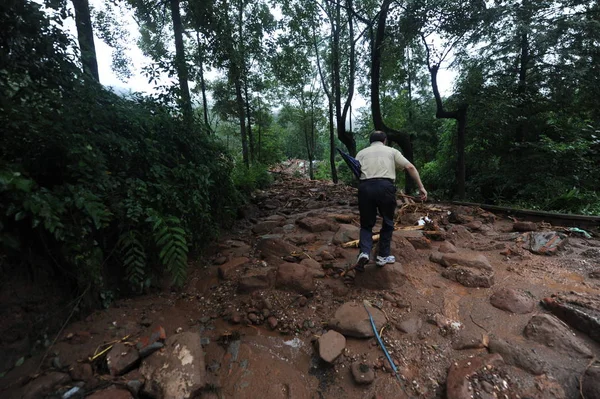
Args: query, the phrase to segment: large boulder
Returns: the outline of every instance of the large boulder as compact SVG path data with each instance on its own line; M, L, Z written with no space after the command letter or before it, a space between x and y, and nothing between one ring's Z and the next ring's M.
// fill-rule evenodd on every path
M142 362L140 370L146 381L143 388L144 394L157 399L189 399L197 396L206 384L206 374L203 349L201 343L201 338L199 334L191 332L186 332L168 337L164 352L156 352Z
M265 259L274 266L282 262L281 258L294 254L303 252L300 248L287 242L280 238L272 237L262 237L259 241L256 247L257 250L260 254L261 258Z
M575 329L588 334L595 341L600 342L600 295L596 294L571 292L557 295L543 299L542 303L547 308L555 315Z
M328 220L324 218L314 217L306 217L302 219L300 219L296 222L300 227L310 232L315 233L326 231L330 230L333 224Z
M488 271L493 271L493 268L488 259L483 254L475 254L462 252L458 253L435 253L435 252L430 255L430 260L445 267L456 266L461 266Z
M302 294L307 294L315 290L315 286L312 274L305 265L286 262L280 265L277 271L276 278L276 287L281 289L288 290Z
M265 268L248 270L244 275L239 278L237 291L242 294L249 294L255 291L269 288L274 285L276 272L274 268L268 267Z
M529 339L552 348L562 353L575 357L584 357L588 358L593 356L591 351L580 339L575 336L568 326L552 315L546 314L540 314L532 317L524 330L524 335Z
M123 343L120 342L115 344L111 350L107 353L106 360L107 366L109 371L112 376L116 376L121 375L129 371L135 367L140 359L140 355L135 347L127 346Z
M329 323L329 327L346 336L358 338L369 338L374 336L373 328L370 321L369 316L362 303L347 302L337 309L333 318ZM375 323L377 330L381 329L386 322L386 317L380 310L370 306L369 311Z
M250 261L247 257L236 257L218 267L218 273L219 277L225 280L232 279L237 271L241 269L241 268Z
M532 296L524 292L516 290L504 288L499 288L490 298L490 303L495 307L513 313L522 314L531 313L535 306L536 301Z
M365 272L357 275L355 279L355 285L358 287L374 290L395 290L403 285L406 281L406 275L404 274L403 267L398 263L393 264L388 264L383 267L378 267L374 265L366 267Z
M534 375L542 375L545 371L545 363L533 352L520 346L513 342L509 342L496 338L492 338L489 342L488 346L491 353L496 353L500 354L506 363L520 368Z

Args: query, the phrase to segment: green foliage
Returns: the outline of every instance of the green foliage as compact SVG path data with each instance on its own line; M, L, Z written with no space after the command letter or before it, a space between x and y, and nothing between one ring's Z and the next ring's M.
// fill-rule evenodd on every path
M0 122L5 128L0 140L0 245L7 256L2 261L14 266L22 264L32 268L52 268L81 291L91 284L104 302L112 300L106 294L108 281L113 285L123 278L134 291L142 291L155 279L165 273L178 285L184 283L189 250L200 250L218 235L219 228L233 222L241 198L232 181L233 161L217 141L185 125L171 108L162 105L160 100L138 96L126 100L82 78L78 69L69 59L69 41L57 30L35 3L0 5L0 21L12 35L0 38L10 51L2 53L3 61L0 71ZM265 184L265 177L256 170L254 179L260 187ZM49 258L47 263L35 261Z
M235 187L239 192L248 196L257 189L265 189L272 181L272 177L269 173L266 165L260 164L254 164L247 168L240 159L235 165L232 176Z

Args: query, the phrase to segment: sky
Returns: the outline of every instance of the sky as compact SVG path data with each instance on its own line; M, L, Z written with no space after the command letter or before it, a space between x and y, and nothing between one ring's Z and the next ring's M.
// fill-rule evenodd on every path
M132 11L123 9L120 17L130 36L130 42L126 51L132 62L130 68L132 76L124 81L120 79L113 71L111 67L112 57L112 49L96 35L94 39L96 49L100 80L103 85L112 87L114 91L123 93L134 92L153 93L154 87L141 72L143 67L151 63L150 59L143 55L140 49L135 44L139 36L137 25L134 20ZM442 68L439 72L438 77L438 84L442 96L451 94L455 75L454 71ZM367 105L366 100L359 95L356 95L352 105L353 109L356 110ZM76 40L77 35L74 20L69 20L64 24L68 30ZM105 0L90 0L90 5L97 9L102 9ZM209 72L206 79L213 79L218 75L214 72ZM164 84L169 82L170 78L164 77L158 84Z

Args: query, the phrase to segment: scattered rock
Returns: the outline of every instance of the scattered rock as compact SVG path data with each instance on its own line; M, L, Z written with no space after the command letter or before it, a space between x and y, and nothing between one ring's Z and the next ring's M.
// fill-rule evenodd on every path
M443 266L448 267L456 265L476 269L488 271L493 271L493 267L485 256L481 254L459 253L437 253L435 252L430 255L430 260Z
M217 258L216 257L213 261L213 264L218 266L223 264L227 262L228 258L225 256L221 256Z
M273 330L278 327L278 320L273 316L269 316L267 320L267 323L270 329Z
M485 334L475 334L468 331L462 330L454 337L452 344L452 348L456 350L482 349L487 347L489 343L489 337Z
M275 229L281 226L282 224L281 222L272 220L266 220L268 221L263 221L256 224L252 227L252 232L255 234L259 235L263 235L269 233Z
M140 359L139 351L136 348L128 346L121 342L117 342L108 353L106 357L106 361L109 372L113 376L121 375L129 371L135 367Z
M395 290L401 287L405 283L407 278L401 265L397 263L393 264L388 264L383 267L371 266L367 266L365 272L357 275L355 279L355 285L358 287L374 290Z
M69 375L58 372L51 372L35 379L28 383L23 389L21 399L33 399L44 398L48 394L54 390L57 386L68 383L70 379Z
M471 384L469 378L477 373L481 370L488 367L494 368L503 364L503 360L501 356L497 354L491 354L477 357L464 359L451 365L448 373L446 386L447 392L447 399L469 399L473 397L471 389L470 390Z
M360 232L360 228L356 226L349 224L341 224L337 231L332 239L332 243L336 245L340 245L350 241L353 241L359 239Z
M330 230L331 224L328 220L320 218L314 217L306 217L302 219L299 219L296 223L302 228L310 232L315 233L326 231Z
M329 323L330 328L335 330L346 336L358 338L369 338L374 336L374 334L368 314L362 304L351 302L346 302L336 310L334 317ZM372 316L378 331L386 322L385 315L378 309L371 307L368 309Z
M466 267L452 266L447 268L442 272L442 276L450 280L455 281L467 287L479 287L490 288L494 283L494 275L492 272Z
M308 272L307 267L301 264L289 263L286 262L280 265L277 271L276 278L276 286L281 289L288 290L302 294L306 294L314 291L315 287L312 274Z
M513 342L510 343L500 339L491 339L489 342L489 349L491 353L497 353L501 355L506 364L513 365L522 369L534 375L540 375L545 372L544 368L545 368L544 362L531 351L521 347Z
M515 222L513 225L513 231L523 232L536 231L538 230L538 227L536 223L532 222Z
M416 249L424 249L426 250L431 249L431 240L425 237L421 236L422 237L406 237L407 241Z
M70 376L73 381L87 381L93 377L93 371L92 366L88 363L76 363L69 372Z
M315 278L320 278L325 276L325 273L320 263L317 261L313 259L308 258L301 261L300 264L305 266L307 267L307 271Z
M524 314L532 312L535 306L535 300L531 295L524 292L505 288L500 288L494 292L494 293L490 298L490 302L494 307L514 313L520 314Z
M423 323L421 319L416 317L413 317L395 324L397 328L404 333L409 334L413 334L418 332L422 326Z
M559 294L548 298L544 298L542 302L544 306L550 310L555 315L572 327L587 334L596 341L600 343L600 295L596 295L588 293L582 293L570 292L572 293Z
M148 356L155 351L163 347L166 339L166 332L162 326L157 326L152 332L149 336L141 337L136 345L139 355L143 358Z
M187 399L197 396L206 383L206 373L204 359L204 354L199 333L185 332L180 334L172 336L167 339L164 352L157 352L143 361L140 370L146 381L143 388L143 393L152 397L157 397L165 399Z
M289 255L293 253L299 253L303 251L299 248L279 238L263 237L258 241L256 248L260 254L261 258L266 259L272 261L274 265L281 263L281 258Z
M367 385L372 383L375 378L375 374L373 369L368 365L361 362L354 362L351 367L351 371L353 376L356 383L360 385Z
M328 332L319 337L318 342L319 355L321 359L328 363L332 363L341 355L345 348L346 344L346 338L341 334L333 330L329 330Z
M249 259L246 257L238 257L233 259L219 266L218 270L218 274L220 278L226 280L233 279L234 275L241 267L249 262Z
M465 225L466 228L470 230L478 231L482 230L483 223L477 219L466 224Z
M251 293L255 291L270 288L274 283L276 274L275 269L268 267L270 268L255 269L249 270L239 279L237 291L240 293L247 294Z
M580 341L566 325L554 316L546 314L540 314L532 317L524 330L524 335L531 340L555 349L560 352L567 354L574 357L592 357L592 352L584 343Z
M444 241L440 246L438 250L439 250L440 253L455 253L458 251L456 247L451 243L447 241Z
M587 399L600 399L600 365L597 364L592 366L587 370L583 376L582 383L582 389L583 397Z
M130 391L118 388L113 385L109 388L98 391L87 397L87 399L134 399Z
M415 262L415 260L420 258L419 254L416 250L414 246L410 243L406 237L399 236L394 233L391 244L392 254L396 256L397 263L404 263L406 264Z
M447 234L448 232L449 239L453 239L457 242L467 241L471 241L473 240L473 236L471 232L464 226L460 225L454 225L448 230Z

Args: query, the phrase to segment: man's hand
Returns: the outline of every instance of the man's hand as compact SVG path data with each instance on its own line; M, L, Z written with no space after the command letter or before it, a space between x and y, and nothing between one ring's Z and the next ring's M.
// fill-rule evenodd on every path
M422 201L426 201L427 199L428 194L424 187L421 187L419 190L420 194L420 198Z

